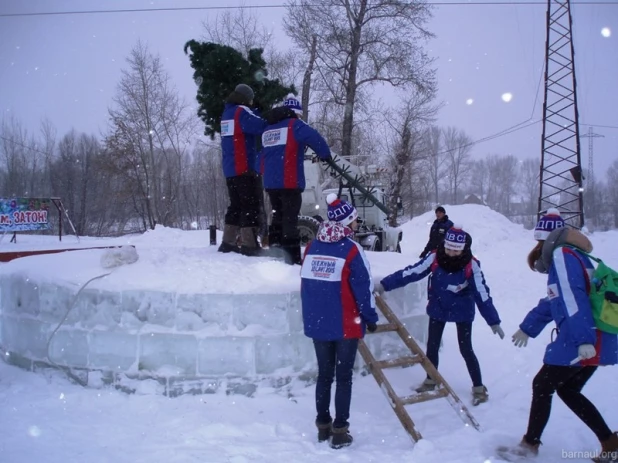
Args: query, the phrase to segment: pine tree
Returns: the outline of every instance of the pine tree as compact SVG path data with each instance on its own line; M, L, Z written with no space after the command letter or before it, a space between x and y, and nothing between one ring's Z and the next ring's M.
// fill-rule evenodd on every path
M214 139L215 134L221 132L220 123L225 104L225 100L238 84L244 83L252 87L255 93L254 104L254 109L261 112L271 109L274 104L280 101L289 93L296 93L294 86L287 87L280 83L278 79L268 79L267 64L262 55L264 50L260 48L250 50L247 59L238 51L231 47L210 42L199 42L191 39L184 45L184 52L189 55L192 68L194 69L193 78L198 86L196 98L199 104L198 115L206 125L204 133Z

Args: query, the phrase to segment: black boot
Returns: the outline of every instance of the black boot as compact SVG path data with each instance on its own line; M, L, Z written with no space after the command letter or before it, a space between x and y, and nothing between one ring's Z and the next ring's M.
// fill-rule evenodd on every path
M290 265L301 265L302 263L301 249L300 246L285 246L284 248L285 254L284 258L286 263Z
M218 252L226 253L233 252L240 252L239 248L237 244L237 238L240 230L240 226L225 224L224 226L222 242L218 249Z
M258 242L257 237L257 232L256 228L252 227L244 227L240 229L240 236L241 240L240 253L246 256L261 256L261 248Z
M268 236L268 242L270 247L277 246L281 246L281 232L278 228L274 227L271 225L270 227L269 225Z
M316 426L318 430L318 442L322 442L326 441L331 437L332 421L331 421L327 423L318 423L316 420Z
M338 449L352 445L353 439L352 435L348 432L348 426L341 428L332 428L332 437L330 447L334 449Z

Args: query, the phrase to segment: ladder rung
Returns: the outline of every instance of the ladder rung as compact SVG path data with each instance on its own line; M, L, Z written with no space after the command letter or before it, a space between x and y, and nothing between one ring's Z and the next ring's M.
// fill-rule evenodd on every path
M386 323L384 324L378 324L377 327L376 331L373 333L389 332L396 331L398 330L398 326L396 324L392 323Z
M376 361L374 365L377 367L384 369L385 368L391 368L403 366L409 366L422 362L422 357L418 356L407 356L388 360L384 360Z
M415 394L405 397L400 398L400 399L404 405L408 405L445 397L449 395L448 390L444 388L440 388L435 391L424 392Z

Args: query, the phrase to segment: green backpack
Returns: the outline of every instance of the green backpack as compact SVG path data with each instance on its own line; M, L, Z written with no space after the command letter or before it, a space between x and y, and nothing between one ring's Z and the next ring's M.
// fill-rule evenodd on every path
M618 334L618 272L606 265L602 260L591 255L578 248L576 249L583 254L587 255L590 259L598 264L594 272L590 281L590 288L589 297L591 304L593 315L597 328L602 331L613 334Z

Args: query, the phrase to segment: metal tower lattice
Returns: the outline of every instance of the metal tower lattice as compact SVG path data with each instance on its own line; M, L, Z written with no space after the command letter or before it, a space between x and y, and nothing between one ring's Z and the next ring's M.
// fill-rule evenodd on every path
M547 30L545 64L545 85L543 113L542 155L540 173L540 191L538 205L539 215L551 207L559 209L567 224L580 228L584 225L582 176L574 59L574 51L572 37L572 20L569 0L547 0Z

